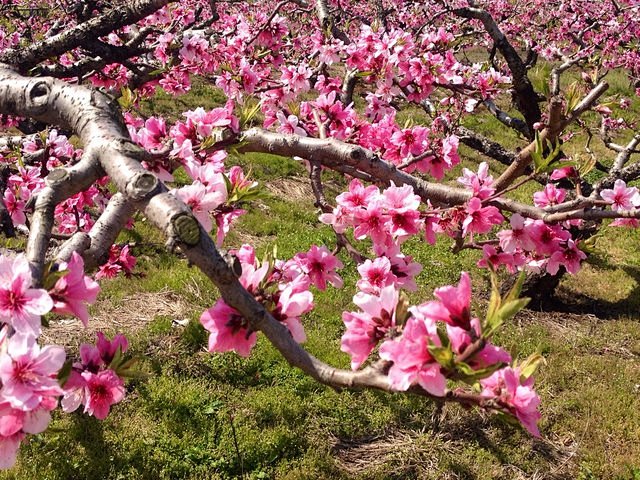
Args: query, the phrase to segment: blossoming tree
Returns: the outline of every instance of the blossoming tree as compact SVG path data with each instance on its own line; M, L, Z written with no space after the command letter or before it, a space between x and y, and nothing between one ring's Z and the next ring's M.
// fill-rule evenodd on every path
M486 313L478 318L471 311L471 279L463 272L458 285L437 288L434 300L411 306L404 292L414 290L421 269L404 242L416 236L433 245L437 236L450 236L456 249L478 249L478 266L511 272L576 273L585 257L585 241L607 218L619 227L638 227L640 195L629 183L640 177L639 136L628 98L606 97L608 72L623 69L640 96L640 8L634 0L595 2L424 1L418 2L295 0L248 2L137 0L124 2L19 0L0 3L0 114L5 133L0 140L0 224L3 236L28 236L25 254L0 257L0 466L11 467L24 436L43 431L59 402L64 412L79 409L102 420L124 395L123 379L132 372L125 338L98 336L96 345L82 345L78 361L67 360L62 347L38 345L43 316L52 311L90 321L86 305L97 299L99 278L131 273L136 261L128 247L113 244L137 211L165 234L169 250L179 249L220 291L220 299L200 317L209 334L209 351L250 355L258 334L264 334L288 362L324 384L339 388L367 388L410 393L495 411L518 419L532 435L538 435L539 399L532 386L538 356L518 361L490 341L494 332L528 302L519 298L520 281L501 297L495 284ZM253 246L225 246L225 237L256 192L256 185L227 160L229 153L263 152L299 159L306 164L320 220L335 231L334 245L313 245L289 259L268 258L258 262ZM350 255L360 266L353 310L342 313L345 329L340 348L351 357L351 370L337 370L306 352L303 316L314 308L313 289L342 288L340 255ZM228 99L223 107L187 111L179 121L142 116L137 103L160 89L177 96L189 91L194 77L218 87ZM465 126L467 117L487 111L521 142L517 153ZM457 163L460 142L474 150L481 159L506 166L500 174L483 161L476 172L465 168L457 186L441 182ZM329 168L349 178L348 189L334 199L325 197L322 172ZM542 184L530 203L517 202L508 195L530 181ZM400 124L397 114L405 109L423 110L428 122ZM539 60L550 70L536 89L529 74ZM174 184L175 170L187 173L189 185ZM596 157L592 145L599 141L612 154ZM580 150L566 147L578 138L590 139Z

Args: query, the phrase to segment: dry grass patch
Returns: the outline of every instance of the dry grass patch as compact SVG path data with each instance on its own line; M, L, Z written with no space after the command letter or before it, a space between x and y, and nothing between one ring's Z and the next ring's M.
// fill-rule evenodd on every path
M44 343L51 343L71 346L76 345L83 341L94 340L96 331L103 331L109 334L124 332L128 335L141 331L155 318L159 316L165 316L181 322L188 316L190 308L183 297L170 290L166 289L158 292L142 292L129 296L124 297L121 301L115 302L110 298L99 299L92 309L88 326L84 327L78 318L61 318L51 320L49 328L44 328L41 337Z

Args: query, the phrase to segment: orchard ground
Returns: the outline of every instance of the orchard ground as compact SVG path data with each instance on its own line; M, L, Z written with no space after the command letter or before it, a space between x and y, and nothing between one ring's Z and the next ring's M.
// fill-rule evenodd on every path
M75 347L96 329L131 332L132 351L144 359L140 365L149 377L128 383L128 396L104 422L78 414L57 414L49 429L22 447L17 467L0 475L1 479L205 479L216 478L339 479L462 479L517 478L640 479L640 269L639 232L607 228L594 253L577 276L566 278L546 312L523 311L499 335L497 342L521 359L539 349L547 361L535 379L542 402L541 440L532 439L523 429L477 411L446 404L443 408L424 399L373 392L335 392L288 366L274 348L262 339L247 360L233 354L210 354L205 350L207 334L197 321L201 312L212 305L217 295L201 272L166 252L160 235L142 221L118 240L131 243L138 258L137 277L103 281L101 299L92 309L90 328L84 331L78 322L54 318L45 334L51 341ZM228 248L251 242L261 253L277 245L279 258L287 258L313 244L334 244L332 230L319 224L303 166L291 159L256 154L234 159L263 184L264 198L252 204L226 242ZM316 293L316 309L304 319L310 352L333 365L348 368L349 357L338 350L343 328L340 312L350 309L357 274L353 263L343 256L345 289ZM480 254L467 250L453 256L448 239L441 239L435 247L413 240L407 251L425 266L411 299L419 302L430 298L434 287L457 282L461 269L472 272L476 313L484 312L483 292L487 292L487 274L474 267ZM158 96L144 107L147 114L160 113L175 118L188 108L216 106L223 99L208 87L198 87L185 97ZM501 127L490 116L473 116L474 127L491 131ZM482 158L461 147L465 166L475 170ZM334 195L345 185L345 180L327 173ZM625 88L623 81L612 75L612 93ZM516 146L515 137L500 139L507 146ZM460 173L461 165L447 176L452 182ZM20 242L10 241L6 247L19 250ZM530 194L538 188L533 185L520 196ZM640 111L638 98L631 111Z

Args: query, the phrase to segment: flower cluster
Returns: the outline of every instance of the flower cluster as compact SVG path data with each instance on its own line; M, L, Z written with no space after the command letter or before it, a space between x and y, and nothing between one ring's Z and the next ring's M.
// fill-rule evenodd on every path
M65 135L60 135L55 128L40 136L26 136L18 153L23 159L28 159L27 165L21 162L11 173L7 179L7 183L1 198L9 213L14 226L21 226L26 224L26 206L41 191L45 184L43 172L77 161L82 156L82 150L74 148ZM98 184L93 186L87 191L76 195L57 206L55 214L56 222L60 233L66 233L80 228L88 229L90 218L86 212L84 207L91 207L103 201L102 197L108 193L99 188L103 185ZM13 160L12 156L4 160L0 154L0 164L5 160ZM81 218L81 222L76 222L77 218Z
M520 377L509 365L512 360L508 352L490 343L489 337L499 322L504 321L505 313L487 319L483 322L471 315L471 283L467 273L463 273L458 286L447 286L436 289L434 293L436 300L408 308L406 300L401 301L397 290L391 285L382 288L377 295L360 292L354 297L354 303L361 308L361 312L346 312L342 315L347 330L342 338L342 349L352 357L351 366L355 371L363 364L378 344L380 358L389 362L388 378L390 387L396 390L405 391L413 387L419 387L435 397L444 397L447 391L447 382L457 380L472 384L479 382L483 389L481 395L493 399L502 410L517 417L531 434L540 436L536 424L540 416L538 410L539 398L531 388L533 379ZM504 307L513 313L524 304L521 300L511 299L504 302Z
M294 339L298 342L305 342L306 336L299 317L313 309L313 294L309 289L312 284L321 289L325 289L327 283L337 286L342 286L342 280L334 270L343 266L325 247L312 246L309 252L300 254L286 262L273 259L261 262L257 261L253 247L244 245L234 253L242 268L240 283L279 321L286 326ZM203 313L200 320L204 327L211 332L209 338L209 351L214 352L234 351L243 356L248 356L256 341L256 334L246 319L234 308L226 303L223 299L219 299L214 306Z
M381 192L377 186L371 185L365 187L360 180L355 179L350 182L348 191L341 194L336 198L337 207L329 214L322 214L319 219L324 223L332 225L336 232L342 233L352 226L355 239L360 240L369 237L373 242L374 249L378 255L392 247L400 244L411 236L420 233L425 227L425 223L419 210L420 199L413 191L411 186L391 186Z
M129 245L120 246L115 244L110 247L108 261L101 265L95 276L97 280L104 278L115 278L119 273L123 273L126 277L130 277L137 262L137 259L131 253Z
M51 268L45 279L46 289L33 287L29 263L23 255L12 257L0 256L0 363L0 468L9 468L15 461L18 449L26 434L36 434L45 430L51 418L50 412L58 406L57 397L66 395L57 378L65 362L65 353L63 347L48 345L43 347L38 344L38 338L41 332L41 317L51 311L62 314L71 313L81 319L85 325L88 319L86 303L93 303L99 290L98 284L84 274L84 261L74 252L69 262L59 264L56 269ZM101 394L99 389L87 395L95 401Z
M98 332L96 345L84 344L80 345L80 362L74 362L68 376L64 379L64 395L61 403L63 411L68 412L75 411L80 405L84 405L84 412L101 420L105 419L109 413L111 405L118 403L124 398L125 392L123 377L130 361L124 360L122 356L128 348L128 340L121 334L117 334L110 342L102 332Z

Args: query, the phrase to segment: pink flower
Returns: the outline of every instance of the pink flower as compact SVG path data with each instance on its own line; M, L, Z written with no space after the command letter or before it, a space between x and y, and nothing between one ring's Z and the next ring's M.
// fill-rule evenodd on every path
M511 273L516 273L516 259L513 254L501 252L492 245L483 245L483 258L477 262L477 266L481 268L489 268L490 265L496 271L500 266L504 265L507 270Z
M576 274L580 269L581 261L587 258L587 255L579 249L573 240L569 239L565 248L554 252L549 259L547 266L547 272L554 276L558 272L560 265L564 266L569 273Z
M287 284L279 295L277 304L275 309L272 313L275 318L285 324L291 333L293 338L299 343L306 341L306 336L299 317L313 309L313 294L308 290L309 284L309 280L303 276L299 276L291 282Z
M26 203L23 199L18 196L14 195L12 189L8 188L4 193L4 197L3 201L6 208L11 218L12 223L15 225L24 225L26 221L26 216L24 212Z
M390 216L390 233L396 237L403 239L418 232L423 224L420 213L418 209L420 205L420 198L414 194L413 187L406 185L401 187L397 187L393 185L387 188L382 194L382 201Z
M163 147L163 141L167 134L166 124L164 119L160 117L151 117L146 120L145 125L140 131L138 141L145 149L150 150L159 149Z
M608 225L610 226L621 227L632 228L636 228L640 227L640 223L638 219L632 218L618 218L613 221Z
M477 174L466 168L463 168L463 176L457 179L459 183L460 183L472 191L474 196L479 198L482 200L489 198L496 190L492 188L493 178L488 172L489 168L487 162L482 162L479 166Z
M63 365L65 358L65 353L63 348L56 346L46 346L41 349L39 345L34 342L26 347L22 344L21 340L15 335L9 339L7 352L0 356L0 378L2 385L0 396L14 408L25 410L35 410L46 396L55 396L60 395L62 391L57 382L56 375Z
M414 278L422 271L422 265L414 261L412 256L405 255L400 251L400 247L395 243L380 250L376 249L375 253L380 256L386 256L389 260L391 264L391 271L395 277L394 282L397 288L403 288L409 291L414 291L418 289Z
M109 365L115 356L118 350L122 353L126 352L128 348L128 339L122 334L116 334L111 341L105 336L103 332L100 331L96 332L97 339L96 344L96 348L99 356L105 365Z
M379 202L373 202L365 209L359 209L354 214L354 237L357 239L363 239L368 235L372 240L374 244L387 244L390 237L388 224L390 217L385 211Z
M111 368L97 373L86 371L81 374L86 383L85 390L85 413L92 415L101 420L105 419L109 413L111 405L120 402L124 397L125 392L124 387L124 382Z
M95 280L99 280L103 278L113 279L123 270L121 266L117 264L110 263L106 263L100 267L98 271L95 276Z
M356 371L360 366L364 362L380 340L384 338L388 330L395 326L395 310L398 300L398 293L395 286L391 285L382 289L379 295L371 295L360 292L354 296L353 302L361 308L364 312L344 312L342 316L346 329L341 341L341 350L351 356L351 368Z
M5 437L11 436L19 432L34 434L42 433L47 427L51 419L50 411L54 409L57 405L57 401L51 397L46 397L35 409L27 411L14 408L8 403L4 403L0 404L0 436Z
M463 231L463 235L467 235L469 233L487 233L491 231L492 226L501 223L504 219L497 208L492 206L482 207L482 203L480 199L476 197L472 197L469 201L467 207L467 216L462 223Z
M215 219L217 228L216 235L216 246L221 247L223 243L226 236L230 230L232 222L236 219L242 215L246 213L246 210L240 209L233 209L232 211L224 213L219 214L215 213Z
M312 283L320 290L325 290L327 281L336 288L341 288L343 284L342 278L334 270L343 268L343 263L324 246L318 247L314 244L306 254L297 254L296 259L302 268L302 271L308 275Z
M336 202L341 206L350 208L365 207L376 197L380 194L378 187L374 185L370 185L365 188L359 179L353 179L349 185L349 191L341 194L336 197Z
M471 298L471 283L469 274L466 272L462 272L460 281L457 287L451 285L438 288L434 290L434 295L438 298L440 302L427 302L424 306L436 303L440 303L442 308L434 308L432 305L428 310L428 315L436 320L440 320L450 325L460 327L466 330L470 330L471 314L470 308Z
M247 358L256 342L256 333L250 330L247 322L237 310L229 306L220 298L213 307L207 310L201 315L200 322L210 332L208 348L210 352L220 352L235 351L240 355Z
M560 249L560 244L570 238L570 233L562 228L560 225L547 225L541 220L534 220L528 228L530 237L535 244L535 250L538 254L547 255L551 255L556 251Z
M578 176L578 175L574 167L570 166L565 166L554 170L550 176L550 180L559 180L563 178L574 178Z
M378 294L384 287L395 284L397 277L391 272L391 263L386 256L380 256L372 261L368 259L361 265L357 267L358 271L362 278L357 283L357 287L365 293Z
M7 469L13 467L16 461L21 441L25 438L25 433L18 432L10 436L0 436L0 469Z
M400 147L400 153L402 157L407 157L410 155L416 156L422 154L428 147L427 135L428 131L426 128L417 126L410 129L399 130L392 135L390 140L393 145Z
M443 396L446 388L446 379L441 372L441 367L433 358L429 352L428 347L430 342L436 345L440 344L435 320L424 314L420 307L414 307L410 310L413 315L408 319L401 336L397 339L385 341L380 348L380 358L393 362L388 374L390 386L396 390L405 391L413 385L417 384L432 395Z
M130 245L125 245L120 251L119 256L118 254L117 260L124 270L128 277L132 272L138 260L130 253Z
M37 337L40 333L41 322L40 317L51 310L54 302L45 290L31 288L32 280L29 264L24 255L19 255L12 259L0 255L0 320L12 326L20 336L29 337Z
M503 230L497 233L502 250L507 253L514 253L519 247L527 251L531 251L535 248L535 244L530 237L525 225L525 220L519 213L514 213L511 217L510 222L512 229L510 230Z
M612 210L616 211L619 210L630 210L640 205L640 195L636 187L626 187L626 184L623 180L619 179L615 181L613 189L604 189L600 194L603 200L612 203Z
M481 369L497 363L504 363L509 364L512 360L510 354L501 348L495 346L487 342L484 348L465 362L474 369ZM458 327L446 325L447 336L451 342L451 348L455 354L461 354L474 341L471 337L470 332ZM477 338L481 335L480 321L475 317L471 322L471 328Z
M542 191L534 193L533 199L534 203L537 207L545 207L558 204L563 202L567 193L564 189L558 188L553 184L547 184Z
M307 136L307 132L300 125L298 117L294 115L289 115L287 118L282 111L277 111L276 116L280 124L278 131L279 133L292 134L305 137Z
M64 392L61 404L62 410L66 413L74 412L80 405L85 403L85 393L86 381L83 377L80 372L73 369L70 374L64 386Z
M173 191L175 196L187 204L191 208L194 215L201 224L205 231L210 232L213 226L212 221L209 213L226 201L226 191L207 191L206 187L197 180L192 184Z
M245 175L241 167L236 165L231 167L228 171L227 176L233 187L232 191L233 190L247 190L253 188L259 184L256 182L251 182Z
M451 168L459 163L460 159L457 151L459 145L459 141L458 137L454 135L451 135L443 139L442 146L442 154L444 162L447 166L447 168Z
M74 251L68 264L62 263L59 267L60 270L69 270L66 274L57 281L53 288L49 293L54 301L54 312L62 314L72 314L79 318L87 327L88 317L88 312L86 304L93 304L100 290L99 285L89 277L84 275L84 259Z
M519 371L512 368L505 368L495 372L491 377L481 380L480 382L483 388L481 395L488 398L494 398L516 416L523 425L533 436L540 437L540 433L536 422L540 419L541 415L538 409L540 402L539 398L532 388L533 379L530 378L523 382L521 382Z

